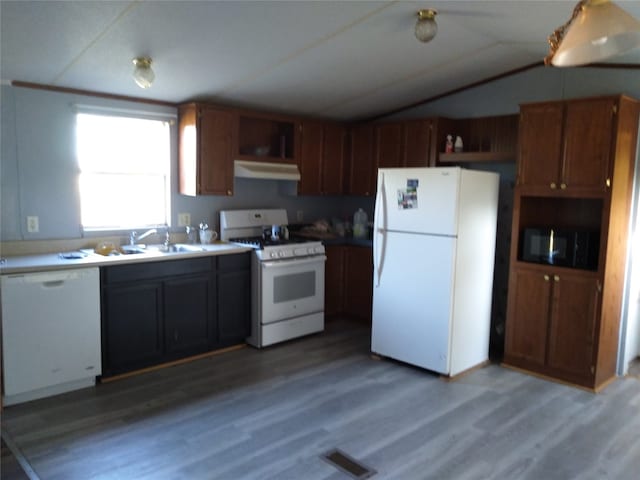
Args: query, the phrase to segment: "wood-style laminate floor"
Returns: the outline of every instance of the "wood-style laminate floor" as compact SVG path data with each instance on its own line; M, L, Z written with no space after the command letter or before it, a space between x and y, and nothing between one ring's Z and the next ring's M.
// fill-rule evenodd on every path
M2 425L41 479L296 479L346 479L350 478L318 457L334 446L378 471L373 479L638 479L640 475L640 379L633 377L621 378L597 395L491 365L450 383L430 373L387 360L377 361L369 357L369 330L356 324L341 321L328 324L327 332L262 350L247 348L80 391L4 409Z

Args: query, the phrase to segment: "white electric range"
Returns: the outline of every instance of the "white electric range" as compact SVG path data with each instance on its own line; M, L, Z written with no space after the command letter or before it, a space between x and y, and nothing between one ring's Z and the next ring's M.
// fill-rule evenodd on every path
M248 343L258 348L324 330L324 289L325 249L321 242L289 237L287 213L285 209L263 209L259 210L229 210L220 212L220 226L221 240L251 246L255 249L252 261L252 328Z

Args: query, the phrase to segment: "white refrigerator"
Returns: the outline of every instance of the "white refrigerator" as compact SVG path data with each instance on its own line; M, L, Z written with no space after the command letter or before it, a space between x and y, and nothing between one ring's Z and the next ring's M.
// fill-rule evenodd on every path
M374 219L373 253L374 257L372 340L371 352L449 376L454 376L488 360L499 180L498 174L451 167L409 168L379 169Z

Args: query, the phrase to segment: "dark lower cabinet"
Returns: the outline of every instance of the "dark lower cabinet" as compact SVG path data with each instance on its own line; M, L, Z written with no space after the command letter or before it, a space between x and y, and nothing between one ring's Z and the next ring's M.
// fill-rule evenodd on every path
M170 280L164 282L164 317L165 353L169 356L179 356L198 354L209 350L211 345L215 344L215 310L216 304L215 277L209 273Z
M240 343L249 335L251 302L250 297L251 277L249 253L141 263L101 268L102 308L102 340L103 378Z
M235 255L233 256L222 256L218 257L217 281L219 298L217 320L218 318L218 346L223 347L243 342L250 335L251 305L251 282L250 259L249 255L241 256Z
M163 355L162 302L162 284L158 282L127 285L117 285L103 289L103 312L108 312L108 327L105 331L103 324L102 348L103 352L103 371L122 371L135 368L140 368L158 362Z

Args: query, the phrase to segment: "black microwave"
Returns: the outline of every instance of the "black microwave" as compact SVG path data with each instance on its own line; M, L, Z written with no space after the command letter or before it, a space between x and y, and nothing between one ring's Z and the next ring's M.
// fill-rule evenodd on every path
M543 227L545 228L525 228L523 232L519 258L523 261L590 270L597 270L598 266L600 232L596 230L572 229Z

